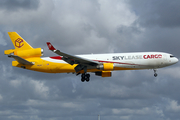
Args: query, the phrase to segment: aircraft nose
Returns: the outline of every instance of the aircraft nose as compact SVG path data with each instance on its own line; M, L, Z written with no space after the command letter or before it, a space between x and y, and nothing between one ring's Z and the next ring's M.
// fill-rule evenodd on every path
M174 58L173 62L174 64L178 62L179 61L178 58Z

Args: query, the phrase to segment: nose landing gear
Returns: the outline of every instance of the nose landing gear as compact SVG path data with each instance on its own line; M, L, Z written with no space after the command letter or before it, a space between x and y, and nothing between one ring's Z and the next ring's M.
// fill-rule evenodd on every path
M154 77L157 77L159 75L156 73L157 71L155 68L154 70Z

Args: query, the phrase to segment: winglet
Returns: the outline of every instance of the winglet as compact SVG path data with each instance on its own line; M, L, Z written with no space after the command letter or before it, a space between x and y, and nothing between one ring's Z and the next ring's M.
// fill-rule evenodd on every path
M50 42L47 42L47 47L48 45L49 50L53 50L51 51L56 50Z

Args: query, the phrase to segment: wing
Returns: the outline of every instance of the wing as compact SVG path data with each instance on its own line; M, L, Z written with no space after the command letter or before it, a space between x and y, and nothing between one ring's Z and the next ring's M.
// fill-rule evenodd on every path
M13 58L20 63L26 65L35 65L33 63L26 60L18 56L14 55L10 55L12 54L8 55L8 57L12 57Z
M90 60L88 59L76 56L61 52L60 50L56 50L50 42L47 42L47 45L49 49L50 50L59 55L62 56L62 60L63 60L68 63L72 65L75 64L79 64L75 67L75 71L78 72L82 70L84 70L86 73L87 67L94 67L98 65L99 63L100 62Z

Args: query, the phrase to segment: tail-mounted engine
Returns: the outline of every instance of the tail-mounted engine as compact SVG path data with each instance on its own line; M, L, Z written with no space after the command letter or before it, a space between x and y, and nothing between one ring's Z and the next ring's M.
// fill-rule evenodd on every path
M8 50L5 51L5 54L13 54L20 57L24 58L35 57L41 57L43 54L43 49L39 48L33 48L33 49L19 50L16 49Z

